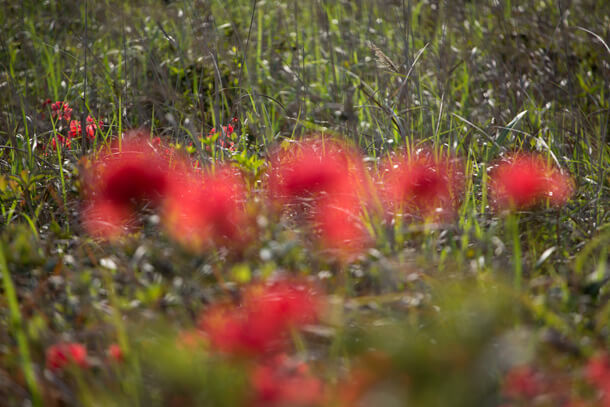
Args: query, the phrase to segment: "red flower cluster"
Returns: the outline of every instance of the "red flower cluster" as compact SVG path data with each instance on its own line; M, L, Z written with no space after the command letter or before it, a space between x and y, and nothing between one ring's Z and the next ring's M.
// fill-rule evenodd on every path
M139 134L124 142L120 151L116 145L111 148L109 153L102 154L86 173L86 184L90 190L88 203L83 212L84 227L93 235L109 239L116 238L124 232L132 216L141 209L150 208L158 210L166 228L173 238L195 249L201 249L213 244L234 244L244 242L247 237L247 218L244 207L245 187L240 175L227 167L217 168L213 174L195 171L190 163L168 152L156 141L152 144Z
M231 120L233 124L229 124L225 126L222 126L222 133L217 135L216 128L212 128L207 135L207 139L213 142L217 141L221 148L225 148L233 152L237 149L234 141L235 129L233 125L237 123L238 119L236 117ZM210 145L206 146L206 151L210 152Z
M530 400L543 392L543 385L541 382L540 378L533 369L528 366L519 366L513 368L506 374L502 390L503 395L509 398L519 400Z
M249 288L245 293L241 307L213 307L202 315L199 324L201 331L208 337L211 344L215 349L227 354L254 357L277 352L285 348L287 338L291 330L316 321L320 308L320 300L310 286L306 284L287 281L282 281L268 286L258 285Z
M216 168L215 173L206 173L202 174L191 171L175 171L172 176L163 206L163 218L167 229L174 238L192 248L204 248L209 245L222 243L235 245L247 240L247 218L244 210L245 194L245 188L241 176L229 167Z
M320 404L323 399L323 384L309 373L307 365L303 363L296 363L283 353L287 348L292 330L317 321L322 303L321 299L308 283L285 280L266 285L253 285L246 289L240 306L215 306L205 312L199 320L199 329L213 349L230 356L245 357L254 362L249 373L252 392L250 405L254 407L271 406L311 406ZM189 334L181 336L181 342L187 346L195 346L199 342Z
M368 236L360 221L360 212L363 198L365 198L365 186L366 172L359 156L346 146L331 140L310 139L294 145L289 149L276 152L271 159L271 169L269 181L269 189L273 200L280 205L308 202L313 209L314 223L320 228L321 240L326 247L337 249L344 255L359 251L366 243Z
M158 207L168 188L168 166L143 139L137 138L131 141L124 142L120 151L115 145L109 153L102 155L93 165L86 175L86 183L91 191L89 203L83 211L84 226L93 235L110 239L117 237L122 233L134 210L142 207L149 203Z
M51 107L51 118L59 120L64 120L68 125L68 129L65 135L61 133L62 127L55 131L51 139L50 143L53 149L57 148L57 143L67 148L70 148L72 140L81 136L81 122L78 120L71 120L73 110L67 102L58 101L53 103L49 98L42 104L43 108L49 104ZM85 132L90 139L94 139L97 129L103 127L103 121L100 119L96 119L88 115L86 122Z
M397 157L390 157L382 167L381 180L383 197L388 209L401 213L428 218L446 218L455 214L461 201L464 186L462 165L459 160L446 156L436 157L431 151L420 150L409 154L403 154Z
M72 139L80 137L81 133L81 122L77 120L70 120L69 125L69 129L66 136L62 135L60 132L56 132L55 135L51 140L51 145L55 150L58 140L61 146L62 145L67 148L70 148ZM86 134L89 139L95 139L95 134L97 129L103 127L103 120L96 120L90 116L87 117Z
M73 365L83 368L88 368L87 355L87 350L82 344L69 342L67 343L61 343L50 346L46 351L46 364L47 368L53 371L58 371L63 369L68 366Z
M72 108L70 108L68 102L56 101L55 103L51 103L52 116L55 120L55 118L62 119L62 118L66 121L70 121L72 112ZM50 102L50 100L47 101Z
M282 354L265 364L261 364L255 367L250 374L250 378L254 394L251 405L255 407L290 406L313 406L322 404L324 400L324 387L320 380L311 375L309 368L305 363L292 361L286 355Z
M586 374L587 380L599 390L601 394L601 399L604 407L610 407L610 357L604 353L590 359L586 369Z
M499 209L525 210L533 207L547 200L554 205L562 205L567 201L573 192L572 180L556 168L548 164L543 157L537 155L517 154L497 164L492 170L490 176L490 192L492 198Z
M95 139L95 133L97 129L103 126L103 120L96 120L90 116L87 116L86 120L87 124L85 130L86 128L86 133L89 139ZM81 132L81 122L77 120L71 120L70 123L70 128L68 134L68 138L75 138L80 136Z

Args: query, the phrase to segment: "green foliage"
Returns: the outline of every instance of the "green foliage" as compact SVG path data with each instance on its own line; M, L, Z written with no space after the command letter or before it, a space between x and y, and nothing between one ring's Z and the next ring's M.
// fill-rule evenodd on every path
M596 400L581 371L591 353L610 347L610 276L608 247L610 242L609 52L610 2L604 0L495 2L405 0L299 1L138 0L68 1L3 2L0 17L0 210L3 286L0 298L0 399L12 406L27 404L100 406L244 405L250 395L247 363L218 356L205 343L193 350L180 344L180 335L196 326L199 313L218 301L238 301L240 286L278 276L299 276L314 279L328 295L328 310L321 323L293 336L294 351L334 390L360 365L375 375L374 385L364 391L370 405L491 406L507 404L500 391L504 373L516 364L532 364L571 385L570 397ZM466 169L466 194L457 219L443 224L391 221L367 212L365 222L376 243L351 261L339 261L307 237L311 233L290 212L280 217L257 213L262 202L249 202L248 210L255 215L259 239L236 254L223 247L196 254L170 242L152 215L141 215L142 230L113 243L99 242L85 235L81 223L82 199L90 186L80 176L90 163L86 158L104 151L128 129L142 129L152 142L158 137L205 168L226 160L244 173L249 191L261 193L271 150L311 133L347 139L366 156L366 165L374 169L382 159L399 150L425 147L462 156ZM499 158L513 151L536 151L574 177L576 193L566 207L524 211L509 219L495 213L487 195L488 172ZM46 347L67 339L86 343L93 368L50 376L44 372ZM57 142L70 131L70 121L55 117L47 100L67 102L73 110L71 120L104 119L91 139L74 138L70 146ZM109 364L105 348L115 341L126 351L125 364Z

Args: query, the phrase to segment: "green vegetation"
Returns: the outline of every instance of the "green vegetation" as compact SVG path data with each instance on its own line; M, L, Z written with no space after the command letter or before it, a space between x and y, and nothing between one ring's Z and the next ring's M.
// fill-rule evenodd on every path
M478 406L610 406L610 364L598 384L591 376L592 364L610 347L610 142L610 2L603 0L454 1L450 0L201 0L65 1L0 1L0 278L0 406L48 406L319 405L344 406ZM392 221L365 211L364 222L375 242L349 261L331 255L311 238L308 229L289 217L255 213L259 237L238 253L222 246L195 252L183 248L160 229L158 217L143 211L140 230L109 243L86 234L81 219L90 161L130 129L141 129L153 143L157 139L208 168L224 160L241 169L250 192L259 193L268 176L268 159L279 146L312 134L344 139L362 154L367 169L375 171L396 151L430 149L435 155L450 154L464 159L465 195L455 219L436 223L397 218ZM304 402L252 400L253 361L220 356L207 341L184 344L186 332L194 331L200 316L218 302L239 301L241 287L282 275L311 281L325 294L325 310L317 322L292 331L289 358L308 363L309 374L324 384L324 397ZM574 194L565 206L544 205L508 215L497 212L488 193L490 167L515 151L536 152L574 179ZM73 365L59 373L48 366L48 349L59 342L84 343L88 369ZM124 355L120 363L108 362L107 347L116 342ZM72 120L63 119L57 101L69 104ZM86 137L69 123L79 119Z

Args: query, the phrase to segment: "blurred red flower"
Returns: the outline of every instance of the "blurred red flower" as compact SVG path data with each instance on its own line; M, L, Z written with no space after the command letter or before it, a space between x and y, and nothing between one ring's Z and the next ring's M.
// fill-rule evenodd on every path
M50 346L46 351L46 364L47 368L53 371L61 370L70 365L75 365L82 368L88 368L87 357L87 353L86 349L82 344L76 343L60 343Z
M514 399L531 399L540 394L543 390L543 386L539 377L533 369L528 366L518 366L511 369L505 376L502 391L505 396Z
M603 405L605 407L610 407L610 359L607 353L603 353L591 358L588 363L586 369L586 379L601 392Z
M312 215L310 219L319 230L321 243L341 256L356 254L364 248L368 242L368 235L361 223L361 207L370 195L366 187L367 175L360 156L346 145L334 140L311 138L292 145L287 149L277 151L270 159L271 169L269 173L269 191L273 200L282 208L287 204L307 202Z
M121 151L115 145L109 153L104 154L95 161L85 175L85 185L89 192L88 202L83 212L83 222L88 232L94 235L107 238L115 237L121 233L127 221L134 211L143 207L148 204L159 205L168 188L168 164L154 151L150 145L141 138L123 142Z
M443 218L454 215L458 208L462 197L464 184L462 163L458 160L447 156L436 157L433 152L426 150L420 150L390 158L382 165L381 176L381 192L388 209L418 216L437 218Z
M248 288L244 294L244 298L241 307L231 307L221 306L213 307L203 314L199 323L199 328L207 335L212 346L222 352L230 354L253 357L263 355L283 349L286 344L286 340L291 328L296 328L316 321L320 310L320 300L308 284L287 281L283 281L268 285L256 285Z
M250 374L250 380L254 392L252 406L313 406L322 404L324 400L324 388L322 382L310 374L308 366L304 363L290 363L286 356L281 355L268 363L256 366Z
M114 361L117 362L123 362L124 360L124 353L120 346L119 345L115 343L110 345L107 352L109 357Z
M324 201L319 206L315 216L315 221L320 230L320 236L321 242L325 247L333 250L341 256L346 257L360 253L369 243L370 237L366 229L362 223L360 215L361 209L361 205L360 201L352 197L341 197L336 199L329 199Z
M248 221L245 209L246 191L241 175L229 167L220 167L213 173L200 174L189 169L173 172L163 207L163 219L169 233L178 241L194 249L203 248L211 244L219 244L238 245L248 240Z
M556 168L548 164L543 157L537 155L521 154L516 154L500 162L493 168L490 174L490 195L499 209L511 209L521 210L528 209L548 199L552 205L562 205L568 200L573 191L572 180Z
M312 138L295 144L286 150L281 150L272 155L270 161L271 167L269 185L272 197L282 203L293 202L297 199L310 198L319 198L325 195L335 198L339 195L355 195L362 193L364 170L359 156L352 151L346 146L334 140L325 140Z

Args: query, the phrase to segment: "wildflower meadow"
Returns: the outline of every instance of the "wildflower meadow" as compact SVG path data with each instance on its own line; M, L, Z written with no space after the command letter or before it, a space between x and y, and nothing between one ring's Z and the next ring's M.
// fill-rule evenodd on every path
M610 407L610 2L603 0L302 0L144 0L0 1L0 406L169 407L209 406L270 407Z

